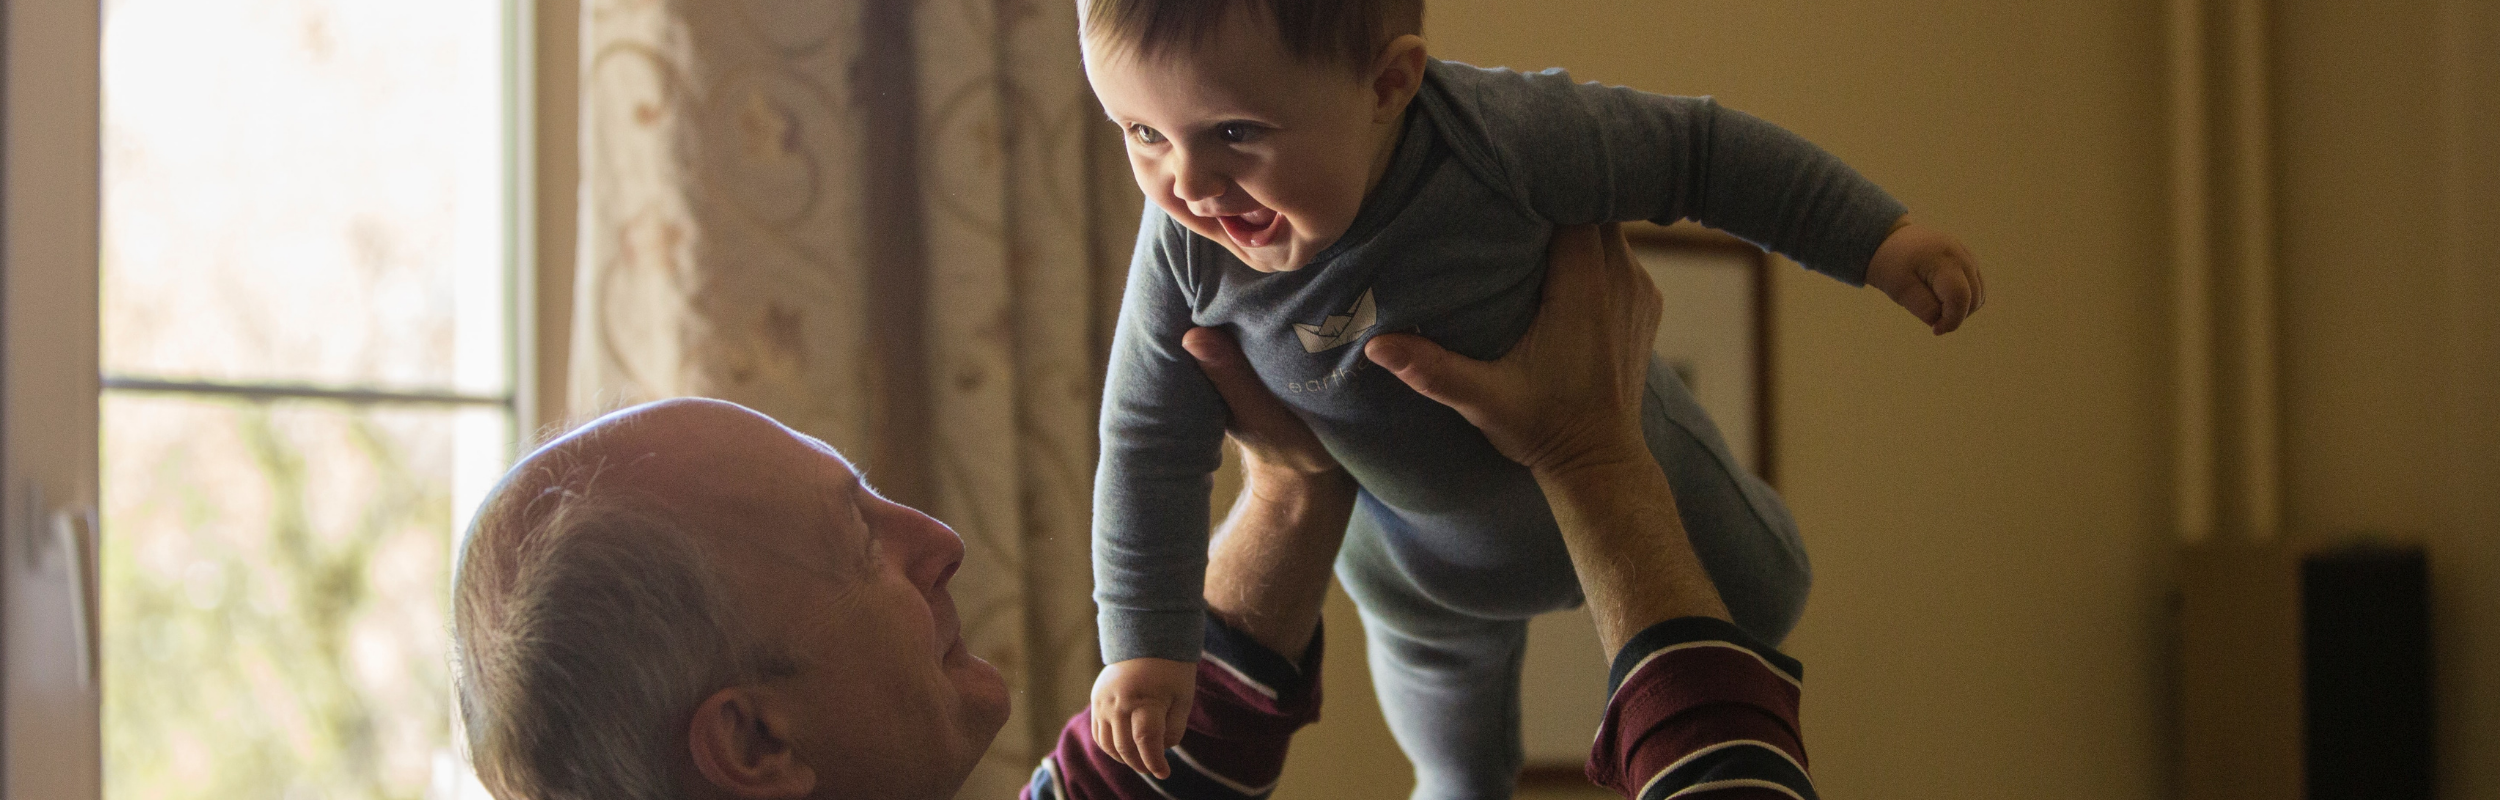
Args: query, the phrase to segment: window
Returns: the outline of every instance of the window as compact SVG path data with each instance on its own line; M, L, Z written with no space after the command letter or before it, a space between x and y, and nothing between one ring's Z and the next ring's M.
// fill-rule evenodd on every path
M512 457L516 389L514 280L523 246L517 155L521 11L513 0L106 0L103 34L102 491L103 708L105 796L113 798L407 798L452 796L468 781L452 741L447 643L450 564L467 513Z

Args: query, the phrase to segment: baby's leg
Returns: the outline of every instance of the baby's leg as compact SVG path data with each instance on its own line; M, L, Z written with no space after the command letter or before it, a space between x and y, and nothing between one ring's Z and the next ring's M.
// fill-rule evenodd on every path
M1415 768L1414 800L1498 800L1511 797L1522 760L1519 726L1519 681L1527 628L1524 620L1485 619L1451 610L1425 597L1384 549L1380 525L1398 523L1366 495L1358 507L1338 560L1337 575L1362 612L1374 689L1393 735Z
M1736 624L1774 646L1794 627L1804 610L1811 573L1795 522L1778 494L1756 476L1738 467L1715 425L1665 361L1653 357L1643 410L1648 446L1667 474L1690 542L1723 598Z

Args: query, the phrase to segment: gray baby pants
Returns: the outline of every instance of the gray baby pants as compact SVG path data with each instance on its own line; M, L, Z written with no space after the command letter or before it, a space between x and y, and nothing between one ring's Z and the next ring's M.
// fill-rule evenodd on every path
M1361 609L1375 691L1395 738L1416 766L1415 800L1509 798L1522 762L1519 691L1528 617L1550 610L1475 601L1483 597L1554 596L1555 591L1520 591L1521 587L1560 587L1563 594L1577 598L1577 578L1565 555L1497 565L1454 563L1429 541L1444 524L1390 507L1366 489L1358 494L1357 507L1336 564L1338 578ZM1810 580L1808 563L1793 520L1774 489L1737 466L1719 432L1672 369L1653 357L1642 411L1648 446L1667 474L1687 536L1738 625L1766 642L1779 643L1801 617ZM1525 532L1551 528L1550 513L1531 482L1524 496L1486 505L1522 515L1521 522L1469 520L1458 527L1477 531L1510 527Z

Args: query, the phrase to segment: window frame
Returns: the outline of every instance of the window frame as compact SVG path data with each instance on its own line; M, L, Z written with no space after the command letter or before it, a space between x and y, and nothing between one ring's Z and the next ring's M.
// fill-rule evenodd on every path
M100 2L0 0L0 160L0 510L0 668L0 797L99 798L102 784L93 521L98 475L98 268L100 220Z
M537 0L496 0L499 40L504 392L483 395L434 388L178 380L102 372L100 316L102 205L102 0L0 0L0 214L0 797L101 799L103 790L100 672L101 616L95 540L100 471L100 415L105 392L374 405L500 408L507 423L506 460L527 444L536 406L536 42ZM465 532L451 531L455 549Z

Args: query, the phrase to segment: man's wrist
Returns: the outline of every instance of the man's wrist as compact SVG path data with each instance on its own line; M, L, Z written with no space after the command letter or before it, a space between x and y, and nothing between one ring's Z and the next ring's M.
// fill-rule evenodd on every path
M1614 451L1603 456L1594 455L1530 471L1560 523L1600 523L1610 528L1627 523L1627 516L1642 517L1659 498L1672 498L1664 470L1645 449L1635 452ZM1592 536L1604 538L1610 531L1589 530L1574 532L1566 529L1565 540Z
M1550 489L1598 481L1611 482L1623 476L1627 471L1658 470L1654 457L1643 440L1636 434L1601 444L1571 449L1526 465L1539 484Z

